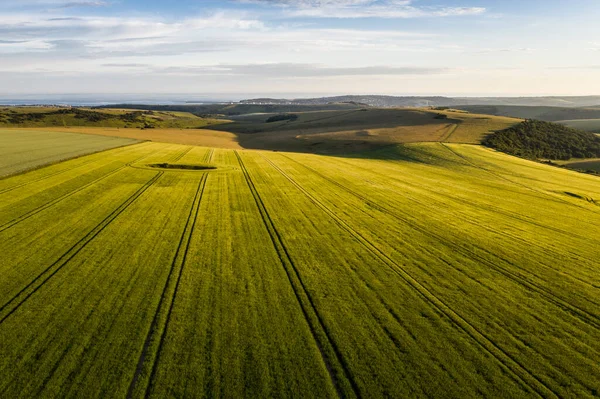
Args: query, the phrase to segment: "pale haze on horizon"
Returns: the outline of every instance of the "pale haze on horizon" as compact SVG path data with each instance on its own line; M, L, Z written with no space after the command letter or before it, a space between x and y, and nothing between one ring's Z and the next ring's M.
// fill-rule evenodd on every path
M224 96L245 93L269 95L324 94L451 95L477 96L600 95L600 2L596 0L571 1L461 0L255 0L208 1L188 0L170 2L153 0L0 0L0 96L47 94L159 94L178 93L196 95L219 93Z

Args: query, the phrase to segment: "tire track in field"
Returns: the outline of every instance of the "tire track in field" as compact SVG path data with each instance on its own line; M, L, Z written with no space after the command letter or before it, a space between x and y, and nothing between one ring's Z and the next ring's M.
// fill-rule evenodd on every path
M33 295L47 282L54 276L71 260L78 254L97 236L145 192L162 176L164 172L159 172L127 199L102 221L69 249L57 260L45 269L7 302L0 307L0 325L11 315L28 299Z
M512 281L531 291L535 292L546 300L578 318L585 323L590 324L597 328L600 328L600 317L577 306L562 298L546 288L524 276L509 269L496 264L484 258L473 251L463 247L448 240L442 236L426 229L420 227L413 222L401 216L396 212L374 202L361 194L326 176L312 168L297 161L283 154L280 155L302 166L318 176L359 199L370 206L406 225L408 227L442 244L456 253L460 253L471 259L475 259L481 263ZM518 269L522 270L519 266L498 255L487 252L504 262L513 266ZM453 268L470 279L474 280L473 278L449 264Z
M584 238L573 233L564 231L553 227L544 225L531 220L524 219L513 213L490 206L485 206L469 200L446 195L447 198L458 203L464 203L468 204L474 208L496 213L526 224L535 226L571 237L575 237L584 240ZM439 194L424 187L390 176L375 171L362 166L336 159L337 162L347 165L357 169L364 170L372 174L383 177L410 187L436 194ZM486 226L477 225L492 233L501 235L512 240L517 240L527 245L536 245L523 239L523 238L511 235L503 231L498 231ZM551 265L543 265L543 267L568 276L572 279L576 280L585 285L590 285L590 281L581 278ZM551 252L564 258L564 254L558 254L554 251L550 249L538 246L539 251L546 253ZM428 206L431 204L425 204L416 199L404 196L407 199L420 206ZM395 194L403 195L400 191L387 187L382 188ZM596 241L592 238L586 237L585 242ZM391 162L397 162L392 158L386 158ZM514 263L501 258L512 265ZM302 164L295 160L289 158L297 163ZM373 205L370 199L368 204ZM435 200L439 203L442 204L440 200ZM488 250L483 251L490 253ZM463 212L459 212L466 216Z
M544 191L533 188L525 184L513 181L506 177L477 164L470 160L465 156L455 151L448 146L444 143L438 143L448 150L453 154L458 157L462 159L466 162L473 167L484 171L498 178L508 182L515 185L525 188L529 190L553 199L555 201L563 203L582 209L586 210L593 213L597 213L592 209L567 201L559 197L550 194Z
M465 198L457 197L445 194L448 198L461 203L466 203L475 208L496 213L510 218L517 221L528 224L563 235L570 238L575 237L584 241L596 241L600 242L592 237L585 237L577 234L571 231L567 233L563 230L550 226L535 222L534 220L524 219L517 214L494 207L476 203ZM353 167L359 169L365 170L371 173L400 183L408 186L437 194L433 191L422 186L380 173L362 166L336 159L336 161ZM397 158L388 158L383 159L395 163L399 162ZM420 204L417 200L412 199L410 200L419 204ZM397 191L386 188L388 190L395 192Z
M97 161L96 159L93 159L75 166L56 172L46 175L36 179L32 180L10 187L0 190L0 195L14 190L46 179L52 177L65 173ZM137 143L129 144L119 147L87 154L77 157L72 158L57 163L60 163L74 160L76 159L94 155L107 151L118 149L122 149L130 146L147 144L147 142L143 143ZM50 165L45 165L42 167L36 169L52 166ZM25 172L31 172L34 170L29 170ZM8 177L12 177L15 175L7 176Z
M97 160L91 160L67 169L52 173L36 179L32 180L1 190L0 191L0 195L28 185L62 174L76 169L91 163L97 162Z
M136 369L129 386L127 398L140 397L148 397L153 385L169 324L176 299L188 252L198 216L202 199L208 178L208 174L203 174L199 182L182 235L179 241L161 296L137 363ZM144 386L140 385L140 378L143 378Z
M282 175L317 206L321 209L344 230L351 234L355 239L399 276L423 298L431 306L446 317L491 355L520 382L544 398L561 397L535 375L528 371L526 367L487 337L473 325L446 304L397 263L361 234L350 226L283 171L275 164L268 159L263 157L270 165Z
M45 210L82 191L115 174L148 156L152 155L152 153L142 156L126 164L121 166L114 170L84 185L57 198L26 213L0 226L0 233L36 215Z
M269 214L239 153L234 150L241 169L272 242L287 276L289 282L299 304L330 377L339 397L342 398L355 396L360 398L361 394L358 386L349 370L348 364L343 357L340 350L331 336L315 306L313 300L308 291L274 223Z
M212 147L208 152L203 161L205 163L210 163L212 161L215 150Z
M177 162L180 160L192 150L195 147L191 146L188 148L171 160L171 162Z
M447 133L446 132L445 136L440 139L440 142L445 142L450 139L450 138L456 131L459 127L459 126L460 125L455 123L450 126Z

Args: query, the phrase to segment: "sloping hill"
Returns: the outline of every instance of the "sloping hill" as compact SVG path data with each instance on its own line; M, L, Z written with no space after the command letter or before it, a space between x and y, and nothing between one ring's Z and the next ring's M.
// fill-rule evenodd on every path
M311 98L287 99L267 98L258 98L241 101L243 104L320 105L342 102L354 102L377 107L410 107L474 105L492 105L535 106L574 107L585 107L600 104L600 96L564 96L528 97L455 97L433 96L400 96L378 95L346 95L342 96Z
M62 108L44 107L5 107L0 110L0 127L64 127L68 126L89 127L136 128L200 128L223 122L212 118L202 118L190 113L180 112L167 112L147 110L101 109L76 108L66 107Z
M533 159L567 160L573 158L591 158L600 157L600 137L592 133L569 128L559 124L530 120L496 133L485 138L482 144L510 154Z
M525 160L473 145L430 143L397 145L349 157L260 151L237 151L152 143L146 143L53 166L0 181L0 389L3 398L71 397L78 398L116 397L183 398L192 396L238 398L597 398L600 381L598 362L600 351L600 186L597 178ZM144 166L165 162L214 165L215 171L156 170Z
M524 119L534 119L551 122L567 120L600 119L600 107L589 107L583 108L561 107L535 106L517 106L495 105L472 105L468 106L462 105L454 108L480 114L484 114L500 116L507 116Z
M521 122L517 119L473 114L451 110L435 111L424 109L404 109L364 108L359 110L310 112L293 114L295 118L276 118L281 120L273 122L272 115L256 115L234 118L232 122L213 127L213 129L236 133L241 147L255 149L270 149L284 151L321 153L326 154L362 151L392 144L418 142L446 142L478 144L485 135L494 131L504 129Z
M0 162L0 177L14 174L46 165L92 153L136 143L138 140L123 138L97 136L60 132L39 131L16 129L0 129L0 147L1 151Z
M572 128L586 131L594 133L600 133L600 119L585 119L583 120L563 120L556 122Z

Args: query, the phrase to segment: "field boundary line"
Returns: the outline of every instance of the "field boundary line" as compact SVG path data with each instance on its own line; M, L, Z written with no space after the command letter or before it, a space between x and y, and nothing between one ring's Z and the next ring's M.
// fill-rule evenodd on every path
M95 238L145 192L163 175L163 172L159 172L148 181L133 194L129 197L111 213L61 256L53 263L45 269L36 277L8 301L0 307L0 325L11 315L28 299L34 294L49 280L55 275L78 254ZM10 310L6 310L14 303ZM5 311L7 313L2 315Z
M97 161L98 160L93 159L78 165L56 172L40 177L36 179L32 180L10 187L0 190L0 195L28 185L34 183L65 173ZM55 163L58 164L64 162L73 161L73 160L90 156L95 155L114 150L127 149L132 146L137 145L148 144L148 142L137 143L127 144L122 146L97 152L79 156L74 158L67 159L63 161ZM51 164L37 169L29 170L25 173L51 166L56 164ZM0 179L0 180L17 176L19 175L10 175L8 176Z
M518 381L524 384L542 397L561 397L537 377L528 371L520 362L512 357L446 304L387 255L318 200L269 159L263 157L271 166L281 174L316 205L332 218L337 224L349 233L368 250L411 286L423 299L445 316L468 335L516 377Z
M72 171L83 166L96 162L96 160L90 160L88 161L73 167L53 173L44 176L39 178L10 187L6 188L7 189L0 190L0 195L28 185L41 181L42 181L55 176Z
M150 143L149 141L145 140L137 140L136 142L124 144L119 146L106 149L102 150L95 151L88 153L65 158L35 166L10 174L0 176L0 180L3 180L31 172L51 166L65 162L100 153L117 149L120 149L124 147L139 145L143 144ZM106 136L109 137L114 137L112 136Z
M401 222L410 228L441 243L456 252L465 254L475 259L516 283L538 294L548 301L578 318L585 323L590 324L597 328L600 328L600 318L596 315L585 310L575 305L555 294L526 276L496 264L484 258L475 252L450 241L443 237L435 233L422 228L416 225L412 222L398 215L393 206L389 208L376 203L338 182L326 176L312 168L297 161L283 154L280 155L298 164L324 179L335 185L371 206ZM505 263L514 266L519 270L526 274L530 275L532 274L520 268L512 262L498 255L488 252ZM468 278L473 280L473 278L458 270ZM551 271L556 269L549 268Z
M254 199L259 212L291 286L311 333L333 385L339 397L344 398L353 395L357 397L361 397L360 389L354 380L347 363L344 359L338 346L336 345L317 310L312 298L307 290L298 270L282 240L281 236L269 214L263 201L238 151L234 151L249 189Z
M156 375L160 358L178 291L193 234L196 224L209 174L205 174L201 177L181 236L158 304L143 345L126 397L131 398L135 397L139 389L144 391L144 397L148 397L153 385L153 381ZM144 387L140 387L139 382L145 371L148 372ZM158 345L153 356L151 350ZM151 365L150 370L145 369ZM170 300L165 299L170 296Z
M22 215L0 226L0 233L1 233L47 209L80 192L111 176L112 176L134 163L152 154L147 154L123 165L94 180L83 185L70 192L66 193L61 196Z

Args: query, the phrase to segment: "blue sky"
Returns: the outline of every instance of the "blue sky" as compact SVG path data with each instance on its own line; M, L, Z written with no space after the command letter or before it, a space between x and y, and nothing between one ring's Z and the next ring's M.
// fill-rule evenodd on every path
M221 1L180 0L176 1L106 0L0 0L0 97L32 94L97 93L114 94L129 93L150 94L185 93L196 95L220 93L225 96L249 94L264 95L379 94L410 95L575 95L600 94L600 2L596 0L559 1L555 0L487 0L243 0Z

